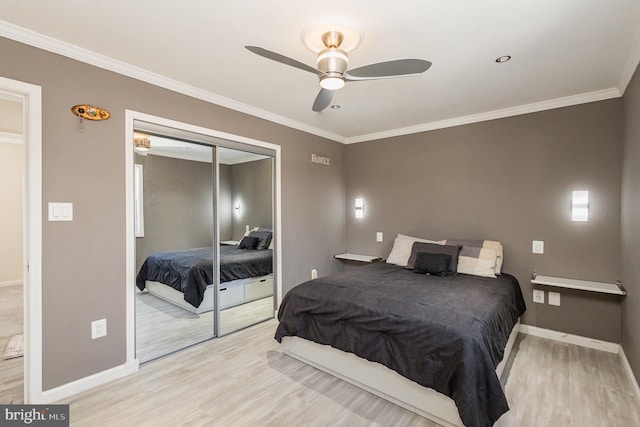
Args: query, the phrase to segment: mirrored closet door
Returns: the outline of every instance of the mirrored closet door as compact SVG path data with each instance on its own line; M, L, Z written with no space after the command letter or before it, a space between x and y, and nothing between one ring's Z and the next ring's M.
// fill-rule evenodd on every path
M134 158L135 207L136 259L136 347L138 360L144 362L213 337L215 317L213 309L214 291L207 285L213 282L214 251L212 243L214 239L214 193L215 185L213 147L146 133L139 133L134 136L137 146Z
M219 334L223 335L273 317L274 313L273 246L273 157L224 147L218 147L219 171L218 176L219 192L218 217L219 221L220 251Z
M274 207L274 157L269 150L249 147L244 144L141 123L134 137L136 148L134 157L136 261L136 357L141 363L215 337L224 335L274 317L275 302L273 241Z

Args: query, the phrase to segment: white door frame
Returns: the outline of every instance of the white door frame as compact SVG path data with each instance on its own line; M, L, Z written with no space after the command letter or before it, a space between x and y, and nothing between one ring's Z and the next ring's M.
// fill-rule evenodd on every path
M126 365L137 366L135 343L135 279L136 275L135 266L134 197L134 181L133 177L134 165L134 142L133 138L134 124L136 120L213 137L270 149L275 151L275 214L274 251L276 259L275 267L276 293L276 306L279 307L282 298L282 294L281 217L281 147L275 144L231 134L198 126L130 110L125 111L125 148L126 224L126 279L127 283L126 304Z
M42 402L42 104L41 87L20 81L0 77L0 90L23 99L23 154L24 158L23 183L23 303L24 309L24 402L33 404Z

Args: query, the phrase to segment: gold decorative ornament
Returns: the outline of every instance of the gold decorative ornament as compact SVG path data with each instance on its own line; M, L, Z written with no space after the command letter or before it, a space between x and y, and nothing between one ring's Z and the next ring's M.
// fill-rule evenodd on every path
M80 126L82 127L83 120L85 119L93 121L97 121L106 120L110 118L110 113L106 110L95 106L80 104L82 105L76 105L71 108L72 113L80 118Z

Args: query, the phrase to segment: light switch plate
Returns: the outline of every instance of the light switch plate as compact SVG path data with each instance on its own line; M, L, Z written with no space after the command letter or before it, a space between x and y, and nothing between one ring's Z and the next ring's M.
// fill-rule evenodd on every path
M544 241L535 241L535 239L532 243L532 253L537 254L543 254L544 252Z
M48 221L73 221L73 203L48 202Z
M383 233L381 232L377 232L376 235L376 241L379 242L383 242Z

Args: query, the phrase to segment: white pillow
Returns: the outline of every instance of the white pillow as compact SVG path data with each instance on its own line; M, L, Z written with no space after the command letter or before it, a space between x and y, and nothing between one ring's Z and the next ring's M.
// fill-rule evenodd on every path
M503 263L503 247L500 242L496 241L485 240L484 243L483 248L491 249L495 250L496 254L495 274L500 276L501 272L501 268Z
M497 254L495 250L484 247L480 249L479 257L472 257L459 255L457 272L460 273L485 277L496 278L496 270Z
M417 242L438 244L440 242L399 234L398 234L396 238L392 249L386 261L387 263L396 265L406 267L411 254L413 243Z

